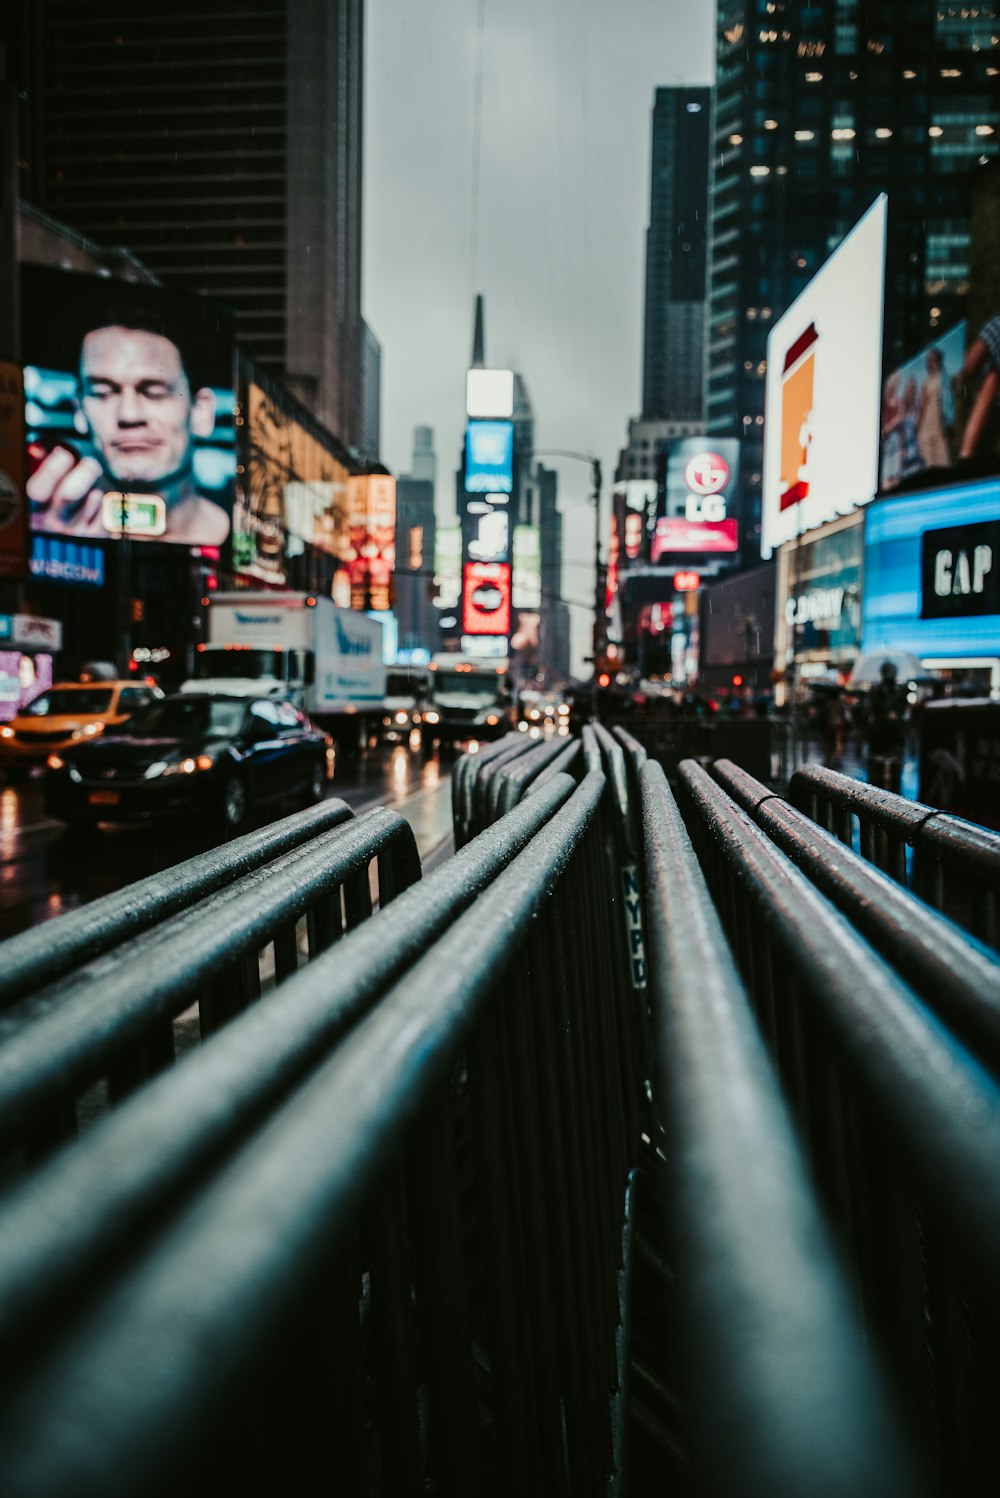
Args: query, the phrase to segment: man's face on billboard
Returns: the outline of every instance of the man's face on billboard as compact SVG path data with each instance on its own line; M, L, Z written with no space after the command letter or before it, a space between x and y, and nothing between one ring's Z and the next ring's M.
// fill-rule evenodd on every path
M111 326L90 331L83 340L80 368L80 407L108 476L118 483L155 486L171 480L190 465L193 436L210 436L214 425L214 400L211 391L201 388L193 398L177 346L167 337L150 331Z

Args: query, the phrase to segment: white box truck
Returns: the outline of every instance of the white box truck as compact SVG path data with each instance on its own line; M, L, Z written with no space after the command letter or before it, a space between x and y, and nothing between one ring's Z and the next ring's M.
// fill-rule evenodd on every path
M481 741L500 737L514 725L507 658L486 658L454 653L441 653L434 656L430 666L430 690L429 703L423 714L424 735L447 745L474 739Z
M247 592L217 593L206 606L206 640L196 647L194 676L182 690L246 694L271 693L288 697L347 746L381 725L386 697L386 669L383 662L382 624L360 613L336 606L330 599L296 592Z

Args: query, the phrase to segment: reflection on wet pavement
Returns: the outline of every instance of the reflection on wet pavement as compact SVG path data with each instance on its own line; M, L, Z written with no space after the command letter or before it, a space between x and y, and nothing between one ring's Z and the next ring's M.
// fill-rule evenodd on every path
M39 779L0 788L0 938L10 936L212 847L216 838L199 825L176 826L109 827L69 839L60 823L45 816ZM423 757L419 745L414 750L403 746L372 751L360 759L340 759L326 795L341 797L358 812L372 805L390 805L410 820L423 858L450 832L450 760L442 765L436 756ZM279 817L287 812L279 806L272 814Z

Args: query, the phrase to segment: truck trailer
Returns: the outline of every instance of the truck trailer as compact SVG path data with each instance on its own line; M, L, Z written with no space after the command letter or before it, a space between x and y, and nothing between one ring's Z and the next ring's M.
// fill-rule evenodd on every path
M253 695L263 693L289 697L345 747L353 747L381 726L386 700L386 669L383 661L382 624L360 613L336 606L330 599L298 592L239 592L218 593L206 604L206 639L196 648L194 676L184 689Z

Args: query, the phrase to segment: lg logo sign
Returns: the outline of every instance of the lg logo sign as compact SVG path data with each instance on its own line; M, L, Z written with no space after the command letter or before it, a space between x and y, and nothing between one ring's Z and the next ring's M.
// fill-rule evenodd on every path
M730 478L730 467L720 455L712 451L705 451L692 457L685 466L684 477L687 490L685 505L685 518L692 521L718 521L726 518L727 511L726 496L724 490Z

